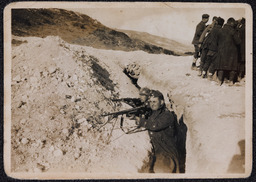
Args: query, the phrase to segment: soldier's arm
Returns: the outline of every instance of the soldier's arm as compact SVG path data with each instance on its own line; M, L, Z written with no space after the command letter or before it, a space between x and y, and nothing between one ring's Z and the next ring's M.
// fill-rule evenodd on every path
M209 32L211 28L210 25L204 29L203 32L200 37L199 41L200 45L203 41L205 37L207 32Z
M203 32L205 28L205 25L201 24L199 24L196 29L196 33L199 38Z
M141 101L139 99L135 98L125 98L124 97L123 102L133 107L137 107L141 105Z

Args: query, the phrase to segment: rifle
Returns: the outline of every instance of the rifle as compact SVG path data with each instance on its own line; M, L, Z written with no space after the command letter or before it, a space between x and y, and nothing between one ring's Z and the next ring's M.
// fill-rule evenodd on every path
M138 114L142 114L146 112L146 108L143 104L143 106L141 106L133 108L120 111L110 113L102 114L101 116L103 117L112 115L112 116L116 117L120 115L124 115L124 114L128 115L128 116L133 114L137 115Z
M112 99L112 101L117 102L123 102L133 107L134 108L138 107L142 105L143 105L143 104L140 99L136 98L121 98L119 99Z
M100 115L103 117L108 116L113 116L112 120L113 118L117 118L120 114L121 116L122 114L120 122L120 127L125 134L129 134L134 133L141 131L145 131L143 130L138 130L138 126L137 126L131 130L127 131L124 130L123 125L124 120L123 116L125 113L128 116L134 115L136 116L140 116L138 115L143 114L148 115L149 113L149 108L148 108L144 105L141 106L133 108L120 111L104 114ZM107 120L106 124L108 122Z
M118 99L111 99L111 101L115 102L124 101L125 98L122 98Z

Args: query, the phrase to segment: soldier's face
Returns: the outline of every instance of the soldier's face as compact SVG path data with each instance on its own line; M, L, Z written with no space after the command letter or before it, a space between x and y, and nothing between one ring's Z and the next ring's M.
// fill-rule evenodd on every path
M209 19L210 18L203 18L203 22L207 23Z
M163 101L161 100L157 97L151 97L149 102L150 106L150 108L154 111L160 109L163 104Z
M147 98L147 96L143 94L140 94L139 97L140 99L143 103L146 102Z

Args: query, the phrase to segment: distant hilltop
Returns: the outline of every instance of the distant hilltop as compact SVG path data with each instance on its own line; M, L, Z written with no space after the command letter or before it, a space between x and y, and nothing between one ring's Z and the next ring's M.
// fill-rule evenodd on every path
M188 55L192 55L192 49L188 46L171 40L145 33L133 31L117 30L112 29L105 26L98 21L86 15L62 9L12 9L12 34L16 36L33 36L37 37L58 36L69 43L94 47L94 48L115 50L130 51L142 50L143 51L154 54L163 54L179 56Z

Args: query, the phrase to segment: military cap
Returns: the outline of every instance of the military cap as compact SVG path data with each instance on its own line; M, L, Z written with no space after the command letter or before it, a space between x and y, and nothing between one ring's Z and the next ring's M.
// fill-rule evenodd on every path
M217 18L218 25L223 26L224 22L224 19L220 17Z
M209 18L209 15L208 14L204 14L203 13L202 18Z
M215 22L218 18L219 17L215 16L211 19L214 21L215 19Z
M139 92L140 95L144 95L149 96L151 91L150 90L149 88L145 87L143 88L141 88Z
M230 17L227 21L228 24L233 23L235 23L235 19L232 17Z
M163 95L160 91L156 90L152 90L151 93L150 97L151 96L152 97L156 97L160 99L160 100L164 100L164 96Z

